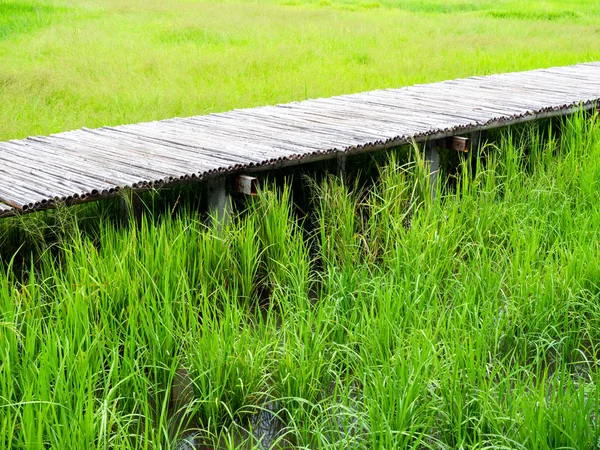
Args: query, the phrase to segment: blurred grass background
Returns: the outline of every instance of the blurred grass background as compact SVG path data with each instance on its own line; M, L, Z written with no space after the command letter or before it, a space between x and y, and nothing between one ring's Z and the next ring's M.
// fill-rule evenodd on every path
M91 127L191 115L288 101L483 74L545 67L600 59L600 7L596 1L485 1L387 1L379 2L343 1L204 1L176 0L167 2L134 0L26 1L0 1L0 139L22 138L28 135L45 134L86 126Z

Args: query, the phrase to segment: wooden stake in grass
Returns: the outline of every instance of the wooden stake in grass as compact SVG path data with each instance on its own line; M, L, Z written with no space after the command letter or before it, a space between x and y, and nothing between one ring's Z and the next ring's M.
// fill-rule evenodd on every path
M232 213L232 208L231 199L227 191L226 178L222 177L211 180L207 183L208 203L208 210L212 223L218 226L226 225Z
M139 194L134 191L130 189L121 193L119 200L119 206L121 217L122 222L126 223L130 221L139 222L141 218L142 213L144 206Z
M425 160L429 163L430 177L430 184L431 196L432 200L435 198L437 186L437 182L440 165L440 157L438 149L438 142L434 140L426 142L425 151Z

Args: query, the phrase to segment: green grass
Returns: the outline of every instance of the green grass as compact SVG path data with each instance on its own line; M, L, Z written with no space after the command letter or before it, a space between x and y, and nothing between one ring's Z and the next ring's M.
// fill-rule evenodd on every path
M210 229L199 214L183 210L176 215L144 216L140 224L118 227L108 219L84 228L61 212L45 214L58 220L48 234L41 215L2 221L4 237L18 232L36 239L37 249L18 252L12 264L7 251L0 274L0 442L1 448L174 448L179 438L193 436L209 448L263 448L259 433L249 433L262 409L278 416L277 432L270 442L288 448L514 448L518 449L595 448L598 442L600 309L600 122L580 115L566 121L558 135L544 124L504 132L477 156L463 159L452 189L441 189L432 201L427 171L418 154L404 148L380 165L376 182L363 183L360 177L314 179L307 185L311 196L309 214L298 214L290 188L267 187L223 228Z
M67 8L53 6L49 4L30 2L1 1L0 6L0 41L13 37L18 34L27 33L51 25L57 21L68 11Z
M432 201L427 170L418 152L407 148L350 162L344 179L317 172L307 180L295 174L285 183L264 183L259 197L241 204L228 226L208 228L195 188L144 197L153 205L139 222L118 223L111 202L0 220L0 449L176 449L183 438L194 439L197 448L275 448L592 449L600 443L600 370L600 121L581 113L554 128L545 123L491 134L490 145L469 156L443 155L448 164L437 196ZM143 0L0 2L0 140L75 128L148 120L458 77L600 59L600 5L592 1L400 1L149 1ZM257 430L264 418L274 426L267 440Z
M600 59L600 7L596 1L514 1L401 1L363 2L356 0L320 1L194 1L88 0L19 2L0 0L0 104L0 140L84 127L92 127L199 114L238 108L481 74L530 69Z

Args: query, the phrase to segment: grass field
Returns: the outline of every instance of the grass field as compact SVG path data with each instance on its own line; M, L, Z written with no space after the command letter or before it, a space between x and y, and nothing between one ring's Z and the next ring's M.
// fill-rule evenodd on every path
M529 0L479 1L403 0L377 2L354 0L327 1L269 0L249 2L216 1L100 0L33 2L25 0L0 0L0 140L78 128L191 115L244 107L474 75L560 65L600 59L600 5L596 1Z
M427 169L414 148L397 149L387 157L349 162L347 177L326 176L319 170L308 180L292 172L291 183L266 183L259 197L242 204L227 226L213 230L194 206L194 189L179 193L190 202L148 197L160 205L137 222L117 224L111 202L0 220L0 449L150 449L277 448L592 449L600 446L600 122L597 114L579 114L558 126L556 121L489 134L490 145L462 158L445 154L460 170L442 173L449 183L431 199ZM186 115L463 76L600 60L600 5L592 1L430 1L134 1L25 2L0 0L0 140L69 129Z

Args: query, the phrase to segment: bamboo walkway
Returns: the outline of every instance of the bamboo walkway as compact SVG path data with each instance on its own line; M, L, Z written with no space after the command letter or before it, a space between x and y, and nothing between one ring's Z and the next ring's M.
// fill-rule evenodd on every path
M453 80L441 82L248 109L241 109L223 113L96 129L84 129L47 136L0 142L0 217L50 208L60 202L72 204L113 196L123 189L144 190L256 170L271 169L368 151L379 150L412 142L419 142L509 125L596 107L600 100L600 62L571 66Z

